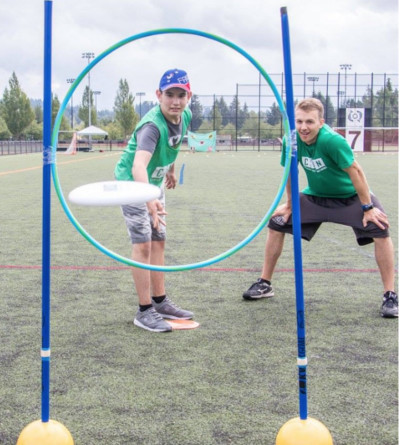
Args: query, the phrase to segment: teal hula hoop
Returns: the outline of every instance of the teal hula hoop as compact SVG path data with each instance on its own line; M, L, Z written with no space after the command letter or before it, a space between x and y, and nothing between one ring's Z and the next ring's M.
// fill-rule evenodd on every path
M221 37L197 30L182 28L168 28L153 30L137 34L120 41L106 50L89 63L72 84L65 97L57 114L52 134L51 166L54 186L60 202L67 216L73 225L86 240L103 253L113 259L130 266L161 272L175 272L203 268L223 260L234 254L251 242L267 224L280 201L285 189L290 169L291 161L291 131L288 116L284 104L278 91L272 80L260 64L245 51L235 44ZM284 122L286 145L286 161L283 174L278 191L269 209L257 227L243 240L228 250L212 258L202 261L184 265L158 266L141 263L122 256L108 249L96 240L82 227L69 208L62 192L58 175L56 159L56 153L59 130L62 117L72 95L88 72L107 56L119 48L134 41L148 37L165 34L190 34L213 40L231 48L243 56L259 71L270 87L276 98Z

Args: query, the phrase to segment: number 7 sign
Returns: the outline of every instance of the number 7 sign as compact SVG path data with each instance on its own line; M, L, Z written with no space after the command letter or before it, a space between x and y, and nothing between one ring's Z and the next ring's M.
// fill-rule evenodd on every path
M354 151L364 151L364 124L365 108L346 108L346 139Z
M354 151L364 151L364 139L363 134L365 133L361 130L346 129L346 139L349 144Z

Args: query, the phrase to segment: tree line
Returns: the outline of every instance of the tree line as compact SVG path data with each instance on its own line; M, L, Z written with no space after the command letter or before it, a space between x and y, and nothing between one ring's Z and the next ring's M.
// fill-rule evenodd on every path
M200 97L194 93L190 105L193 115L190 131L207 132L215 130L219 134L230 134L233 138L240 135L254 138L269 139L279 137L283 134L281 113L278 104L274 102L271 106L264 110L251 109L245 101L242 105L236 95L228 105L223 96L214 99L210 106L203 106ZM120 79L114 102L113 112L104 110L98 113L94 105L94 92L85 87L79 106L72 109L67 108L60 125L60 132L70 132L89 126L89 109L91 109L91 124L96 125L107 131L111 140L124 140L129 137L142 116L158 102L145 101L139 106L134 104L135 98L126 79ZM34 105L24 92L14 71L0 101L0 140L11 139L41 140L43 127L42 102L37 100ZM347 108L372 108L372 126L385 127L398 127L398 89L393 87L391 80L387 79L386 85L374 94L368 86L366 93L358 100L348 99L343 106ZM311 94L324 104L326 122L331 126L337 126L337 112L330 97L318 92ZM60 107L60 102L56 94L52 99L52 126Z

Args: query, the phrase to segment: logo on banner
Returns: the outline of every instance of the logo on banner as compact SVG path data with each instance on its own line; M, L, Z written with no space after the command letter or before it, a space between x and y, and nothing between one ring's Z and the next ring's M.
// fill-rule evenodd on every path
M364 114L363 109L347 109L347 118L346 127L364 127Z

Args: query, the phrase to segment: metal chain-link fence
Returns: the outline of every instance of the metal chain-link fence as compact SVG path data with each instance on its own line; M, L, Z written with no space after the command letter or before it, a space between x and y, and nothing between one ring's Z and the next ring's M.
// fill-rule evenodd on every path
M364 125L367 138L366 151L398 150L398 123L399 99L398 95L399 79L398 74L364 74L352 73L348 65L343 65L345 72L316 74L306 73L292 75L295 102L307 97L315 97L321 100L324 106L326 123L344 134L348 109L364 109L365 119ZM194 94L190 103L193 114L193 118L190 129L192 132L207 133L213 131L217 132L217 146L222 150L268 150L279 149L284 131L281 115L273 92L260 74L255 84L234 84L233 93L222 95L218 93L198 95ZM0 141L0 155L29 153L42 151L42 141L11 141ZM125 141L94 141L92 148L107 151L124 149ZM284 73L269 75L284 101L285 91ZM83 141L80 148L88 150L87 143ZM67 146L65 141L58 149L64 150Z

